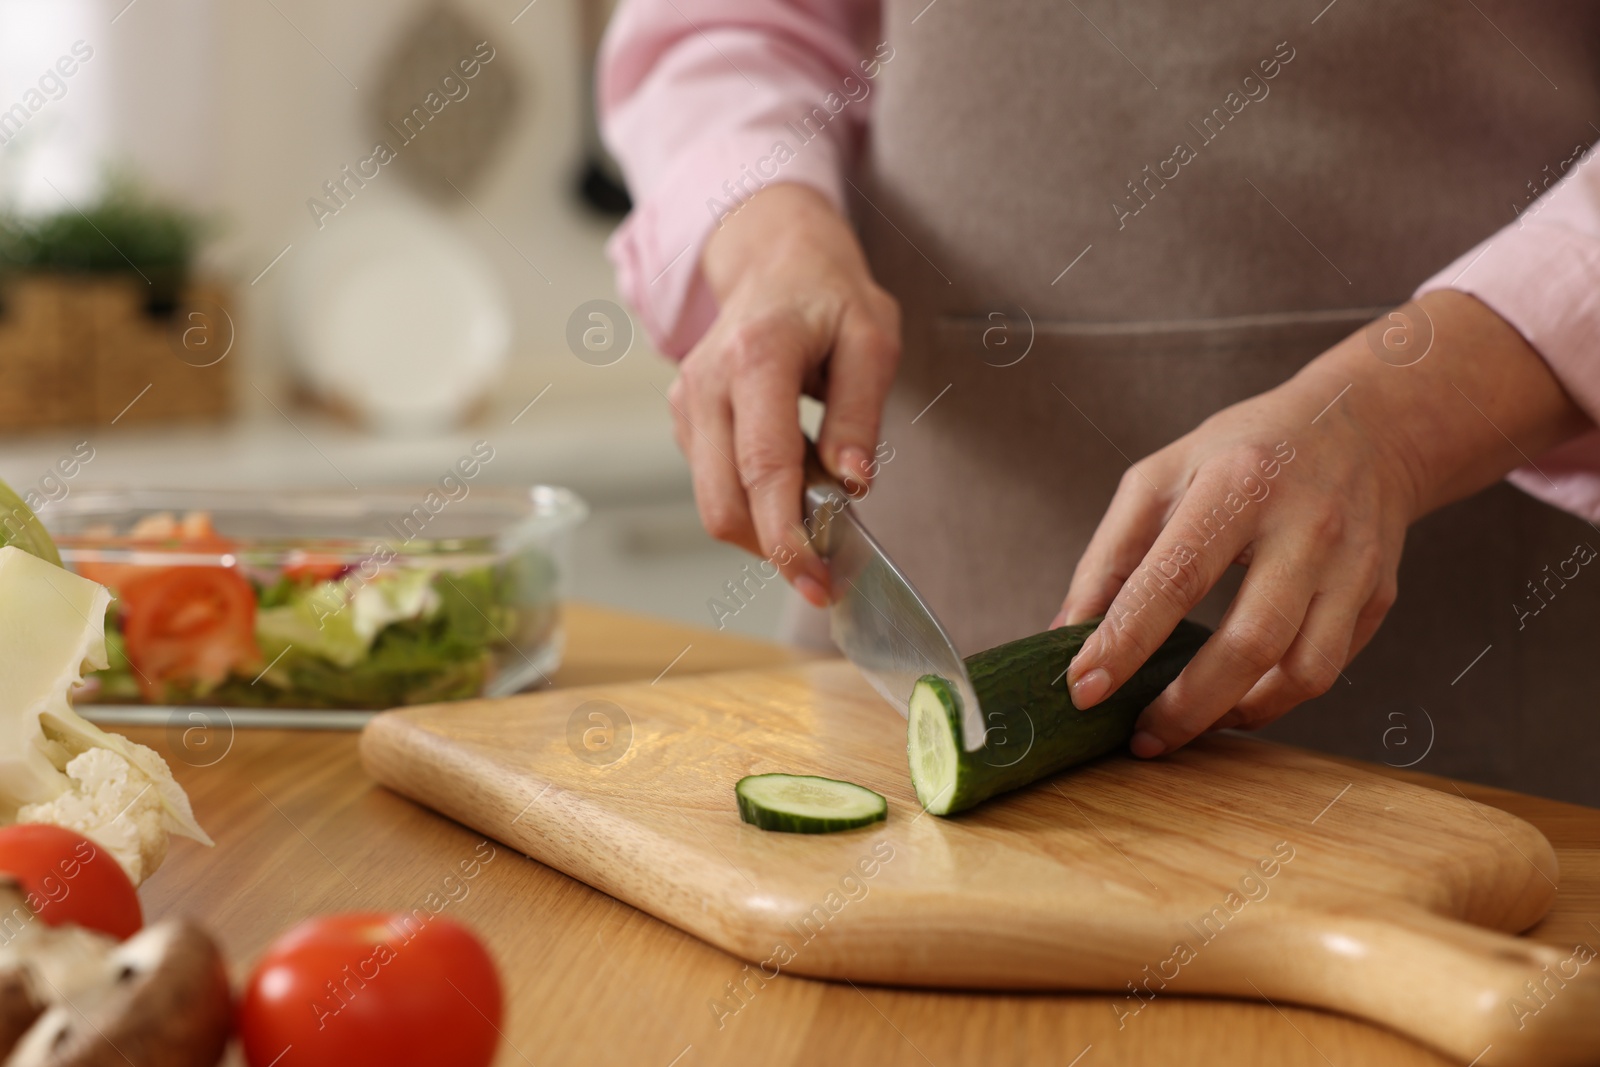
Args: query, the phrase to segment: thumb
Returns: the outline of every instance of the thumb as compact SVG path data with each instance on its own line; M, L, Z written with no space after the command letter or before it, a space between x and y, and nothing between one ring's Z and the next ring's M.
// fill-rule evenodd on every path
M822 462L835 476L863 485L870 482L870 461L875 449L883 408L900 359L900 337L862 313L846 316L829 362L825 400L826 408L817 443Z

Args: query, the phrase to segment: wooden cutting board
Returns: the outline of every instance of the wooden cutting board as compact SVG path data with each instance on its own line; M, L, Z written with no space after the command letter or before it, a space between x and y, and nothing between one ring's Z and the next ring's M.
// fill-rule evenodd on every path
M847 663L831 661L797 667L555 691L521 697L399 710L374 719L361 738L363 762L379 782L750 962L725 1002L731 1013L778 973L888 984L980 988L1111 990L1126 994L1112 1007L1125 1027L1156 997L1204 994L1287 1001L1349 1013L1409 1034L1468 1063L1562 1065L1600 1062L1600 967L1587 947L1567 951L1511 937L1544 915L1556 893L1557 863L1549 842L1527 822L1456 795L1395 781L1281 745L1217 734L1156 762L1113 756L951 819L922 814L908 782L904 723ZM739 821L732 786L741 775L779 771L855 780L889 797L887 822L832 836L766 833Z

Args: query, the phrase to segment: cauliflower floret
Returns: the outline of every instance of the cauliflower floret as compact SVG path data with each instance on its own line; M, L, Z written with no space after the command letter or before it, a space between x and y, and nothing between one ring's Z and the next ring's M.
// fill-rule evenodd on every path
M72 783L71 788L51 801L23 806L18 813L18 822L55 824L83 834L114 856L137 886L153 873L165 858L169 838L160 792L149 778L120 755L108 749L94 747L72 758L65 766L65 773Z
M165 855L169 833L178 833L209 846L213 843L194 819L190 802L161 757L151 749L93 725L73 711L69 695L86 669L105 669L107 662L103 625L110 594L107 589L8 545L0 548L0 675L6 682L0 690L0 824L11 820L55 823L87 835L114 855L137 884L154 871Z

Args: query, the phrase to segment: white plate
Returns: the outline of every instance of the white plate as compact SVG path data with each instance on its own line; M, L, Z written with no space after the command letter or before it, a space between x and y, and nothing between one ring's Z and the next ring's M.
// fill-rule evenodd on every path
M295 367L314 391L355 411L372 429L391 434L430 433L450 428L493 387L506 361L511 341L511 314L504 290L492 266L446 217L417 201L355 199L327 223L293 260L286 283L286 330Z

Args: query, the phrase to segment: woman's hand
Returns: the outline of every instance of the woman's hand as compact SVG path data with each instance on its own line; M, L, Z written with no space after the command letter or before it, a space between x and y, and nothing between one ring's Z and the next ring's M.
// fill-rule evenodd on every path
M1399 310L1431 346L1419 361L1379 359L1386 320L1330 349L1284 385L1214 415L1187 436L1130 467L1078 567L1056 623L1072 623L1104 613L1107 619L1071 663L1067 677L1077 707L1093 706L1126 681L1232 564L1246 566L1245 581L1215 634L1174 683L1143 712L1130 745L1134 754L1148 758L1176 748L1211 728L1262 726L1329 688L1375 632L1396 597L1396 577L1406 526L1432 509L1470 494L1590 426L1533 349L1503 320L1472 297L1445 290Z
M845 220L815 190L796 184L776 184L757 193L710 238L700 264L721 309L710 330L683 361L668 397L674 409L676 440L690 462L700 517L712 535L769 558L807 599L820 606L827 602L827 568L810 548L800 523L804 443L797 414L801 393L821 398L827 406L817 445L824 463L837 477L869 482L881 412L899 360L898 304L873 281L856 237Z

